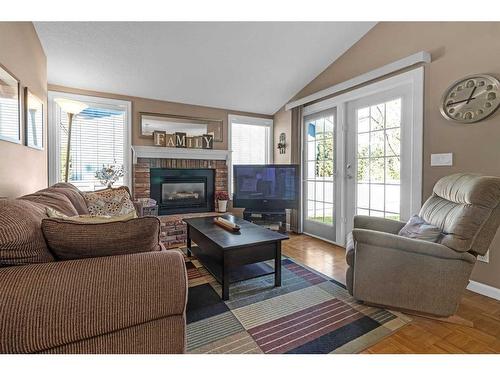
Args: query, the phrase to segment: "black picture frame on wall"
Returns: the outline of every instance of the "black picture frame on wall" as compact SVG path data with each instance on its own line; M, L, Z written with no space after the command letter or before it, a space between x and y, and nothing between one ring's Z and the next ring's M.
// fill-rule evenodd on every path
M44 148L44 103L40 98L30 92L29 87L25 87L24 92L24 99L25 137L25 145L32 148L43 150Z
M21 106L20 85L20 81L2 65L0 63L0 140L21 144Z

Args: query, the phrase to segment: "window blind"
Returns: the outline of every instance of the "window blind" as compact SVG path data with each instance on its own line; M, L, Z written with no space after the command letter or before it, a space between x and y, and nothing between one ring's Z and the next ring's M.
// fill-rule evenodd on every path
M74 117L72 127L70 158L70 173L68 181L84 191L91 191L100 189L104 187L95 177L95 172L103 167L103 165L116 164L120 166L124 165L124 136L126 117L126 112L121 109L113 109L89 103L89 107ZM60 129L60 168L59 177L63 181L67 146L68 128L68 115L59 108ZM122 177L113 186L120 186L124 183Z
M3 139L15 141L19 141L20 139L19 112L19 108L17 98L7 97L2 97L3 92L0 92L0 135Z
M231 161L232 165L230 167L232 171L233 165L246 164L266 164L270 162L270 146L271 139L270 134L271 128L268 126L243 124L237 123L231 123L231 138L232 152ZM232 191L234 191L234 176L231 182Z
M233 164L265 164L269 162L269 138L270 128L266 126L232 123L232 160Z

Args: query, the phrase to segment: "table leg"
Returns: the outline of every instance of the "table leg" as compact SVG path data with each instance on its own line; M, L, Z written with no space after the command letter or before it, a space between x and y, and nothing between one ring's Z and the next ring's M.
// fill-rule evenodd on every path
M190 231L190 227L191 226L187 225L186 246L187 250L187 256L190 257L192 256L191 249L191 244Z
M275 287L277 287L281 286L281 243L279 240L276 244L275 266Z
M229 300L229 275L228 268L226 264L223 265L222 285L222 300L227 301L225 300Z

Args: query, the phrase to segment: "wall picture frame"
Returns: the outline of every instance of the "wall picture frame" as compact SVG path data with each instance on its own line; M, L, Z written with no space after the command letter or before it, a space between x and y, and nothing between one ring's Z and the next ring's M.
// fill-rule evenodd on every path
M177 132L185 132L187 137L194 137L206 134L212 134L214 142L223 142L223 119L214 119L195 117L164 114L144 112L140 112L140 136L144 138L152 138L155 131L164 131L168 134L174 134Z
M21 104L20 81L2 65L0 63L0 140L21 144Z
M25 137L25 145L32 148L43 150L44 148L44 103L40 98L30 92L29 87L25 87L24 92L24 99Z

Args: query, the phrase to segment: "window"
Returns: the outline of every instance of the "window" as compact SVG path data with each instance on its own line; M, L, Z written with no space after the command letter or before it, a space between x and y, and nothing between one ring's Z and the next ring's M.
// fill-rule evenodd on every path
M50 167L49 171L51 183L64 181L68 134L68 115L54 102L55 98L65 98L81 102L89 106L73 117L71 136L70 159L70 168L68 181L84 191L92 191L101 189L105 187L95 176L96 171L107 165L113 164L124 167L125 176L116 181L114 186L129 185L129 179L131 171L130 158L130 127L129 123L130 115L130 102L57 93L50 93L49 98L51 109L49 122L52 130L51 145L49 157Z
M230 133L230 147L231 155L229 168L229 172L231 183L230 189L233 190L233 184L232 173L233 165L244 164L267 164L272 163L273 149L272 150L273 140L273 135L272 131L273 121L269 119L229 115Z

